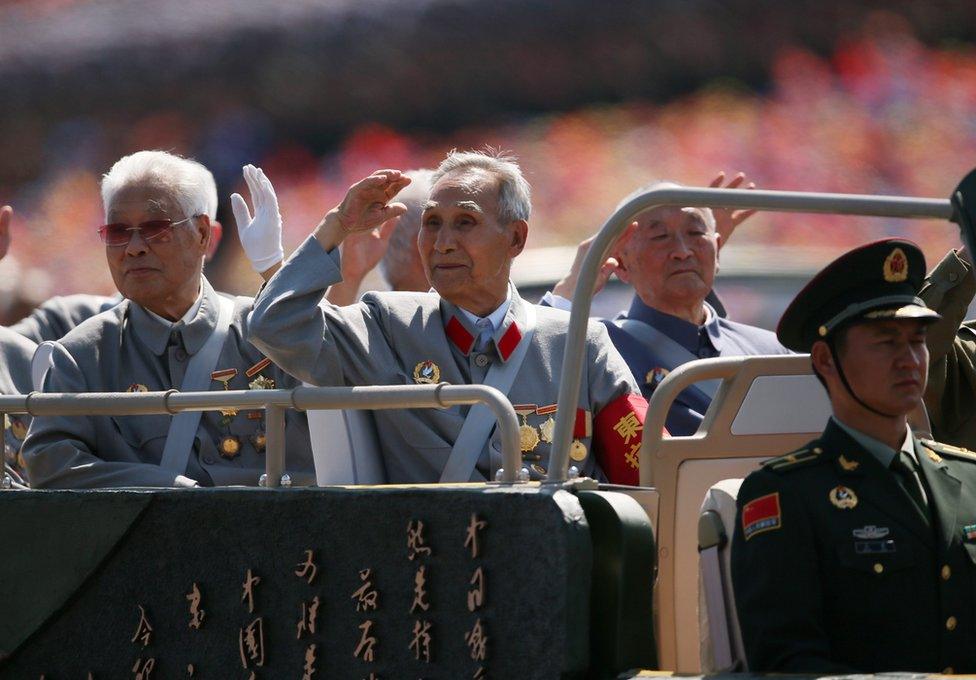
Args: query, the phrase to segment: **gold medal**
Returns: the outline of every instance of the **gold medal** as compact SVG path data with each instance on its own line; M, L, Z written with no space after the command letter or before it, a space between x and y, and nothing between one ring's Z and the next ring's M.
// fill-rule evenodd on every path
M138 383L133 383L125 390L129 393L134 393L138 392L140 393L150 391L146 385Z
M520 441L520 447L522 452L525 453L532 452L538 446L540 439L538 432L533 426L524 423L519 427Z
M539 428L541 439L547 443L552 443L554 434L555 424L555 420L550 416Z
M541 477L545 477L547 473L546 469L538 464L534 463L529 467L537 474Z
M266 435L262 428L258 428L250 438L250 440L255 449L259 454L264 452L266 447L267 439Z
M520 441L520 448L523 453L530 453L537 447L540 442L539 434L535 427L528 424L527 419L528 415L536 412L537 404L513 404L513 409L522 419L522 424L519 429Z
M14 437L19 440L23 440L27 433L28 427L20 418L12 417L9 424L10 430Z
M234 368L216 370L211 373L211 379L222 383L225 391L229 391L229 383L238 373L238 369ZM220 409L221 416L227 417L233 417L237 415L237 410L232 408Z
M586 445L578 439L574 439L570 447L570 451L569 451L571 459L578 462L584 460L588 454Z
M834 506L840 509L853 509L858 504L858 498L853 490L844 486L838 486L829 491L829 500Z
M440 382L440 369L434 362L430 360L420 362L416 365L413 371L413 378L416 384L436 384Z
M249 389L254 390L268 390L275 389L276 385L274 379L261 375L260 375L249 383Z
M239 437L232 435L226 435L219 441L219 452L221 456L228 459L232 459L239 455L241 448L241 443Z

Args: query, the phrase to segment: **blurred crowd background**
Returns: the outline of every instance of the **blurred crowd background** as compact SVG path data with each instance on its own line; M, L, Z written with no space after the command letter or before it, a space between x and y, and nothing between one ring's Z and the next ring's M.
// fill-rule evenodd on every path
M198 158L215 173L226 237L208 273L220 290L253 293L258 282L241 253L227 197L243 188L239 168L249 162L262 166L277 187L285 228L286 252L295 247L351 183L378 167L431 167L451 148L501 147L518 154L534 191L529 247L572 246L598 229L623 195L659 177L706 186L719 170L746 172L761 188L944 197L976 162L976 2L959 2L768 2L737 0L562 0L398 0L0 0L0 202L15 206L13 247L0 266L0 322L8 323L51 294L114 291L94 229L103 221L97 181L117 158L138 149L159 148ZM743 224L723 258L756 275L806 274L846 248L885 235L904 235L922 243L931 264L958 241L958 231L944 223L767 213ZM744 288L730 290L730 311L743 321L775 318L791 291L769 298Z

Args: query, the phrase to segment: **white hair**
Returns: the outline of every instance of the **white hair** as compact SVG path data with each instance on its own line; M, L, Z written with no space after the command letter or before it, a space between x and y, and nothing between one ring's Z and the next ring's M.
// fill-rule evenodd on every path
M395 266L419 257L417 238L421 225L423 210L433 184L432 179L435 171L428 169L403 171L403 175L411 179L411 183L399 192L393 200L404 204L408 211L400 217L390 237L387 249L379 264L380 271L385 281L391 285L391 272Z
M207 215L211 220L215 220L218 200L216 184L212 173L199 162L162 151L140 151L119 159L102 178L101 189L104 210L107 214L116 194L121 190L132 185L143 184L161 186L169 190L183 211L185 217Z
M483 151L462 151L452 150L434 172L431 178L432 186L448 174L473 170L483 170L492 174L497 178L499 186L498 203L498 217L500 222L507 223L518 220L528 220L531 212L531 191L528 183L523 176L516 157L487 149Z
M652 190L668 188L684 188L684 185L678 183L670 180L656 180L635 190L623 198L618 204L614 210L618 210L631 200L639 196ZM706 224L712 232L716 230L716 224L713 212L709 207L694 207L693 209L700 211Z

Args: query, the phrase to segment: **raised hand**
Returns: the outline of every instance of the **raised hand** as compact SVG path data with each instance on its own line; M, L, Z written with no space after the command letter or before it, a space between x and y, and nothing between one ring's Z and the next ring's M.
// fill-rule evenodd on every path
M350 187L342 202L335 210L341 229L348 234L370 230L407 212L406 206L401 203L389 203L411 180L396 170L379 170Z
M572 300L584 259L589 251L596 236L592 236L584 240L578 245L576 254L570 270L564 278L557 282L553 289L552 293L568 300ZM602 264L596 280L594 295L603 289L612 274L618 271L619 267L618 260L611 256ZM632 223L631 229L636 228L636 223Z
M247 164L243 169L243 175L248 187L254 207L253 218L243 197L235 192L231 197L231 203L242 247L256 272L264 272L283 260L284 254L282 243L282 223L276 195L273 186L261 169Z
M723 208L712 208L716 223L716 231L720 237L719 246L724 246L738 226L754 214L757 210L735 210ZM709 186L713 188L738 188L746 179L746 175L742 172L737 173L724 187L721 185L725 179L725 172L721 170ZM756 189L755 183L750 181L744 188L749 189Z
M11 206L7 205L0 208L0 261L4 258L8 252L11 243L10 226L12 218L13 210Z

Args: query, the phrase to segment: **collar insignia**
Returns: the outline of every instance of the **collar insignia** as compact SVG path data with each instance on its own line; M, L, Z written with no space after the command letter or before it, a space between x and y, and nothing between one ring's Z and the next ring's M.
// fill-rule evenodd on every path
M476 339L474 335L470 333L456 316L452 316L450 320L445 327L445 331L447 336L456 347L466 356L470 353Z
M859 467L860 463L857 461L852 461L848 459L843 455L838 457L838 461L843 470L850 472L855 470Z

